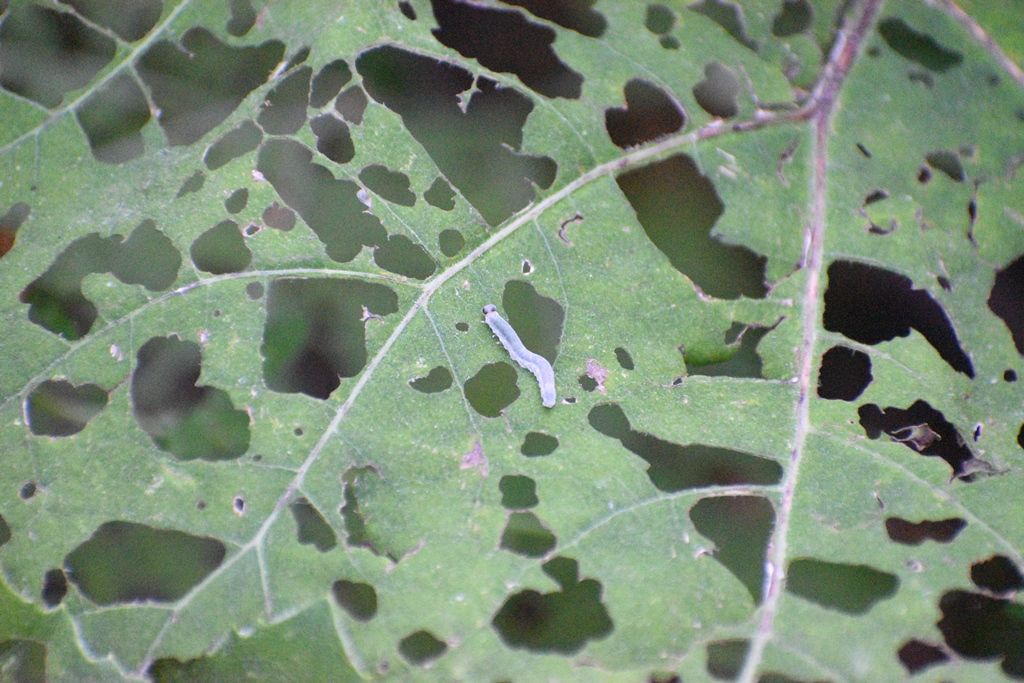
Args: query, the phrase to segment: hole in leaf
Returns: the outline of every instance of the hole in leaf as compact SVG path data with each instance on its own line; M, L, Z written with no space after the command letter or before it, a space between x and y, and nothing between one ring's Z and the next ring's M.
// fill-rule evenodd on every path
M334 108L344 120L355 125L361 125L365 110L368 104L368 100L362 89L358 86L353 86L340 94L335 101Z
M320 108L326 105L337 96L343 86L352 79L352 71L344 60L339 59L331 62L322 67L312 81L309 99L309 106L316 108Z
M730 639L709 642L706 649L707 655L706 669L709 675L716 679L733 681L740 675L749 647L749 641L742 639Z
M859 152L866 158L871 159L872 155L870 151L861 143L856 143L856 146Z
M917 330L953 369L974 378L973 366L961 347L951 324L943 309L926 290L914 289L909 278L887 270L851 261L836 261L828 267L828 287L825 293L824 325L827 330L840 333L853 340L870 345L909 335L911 329Z
M30 429L33 434L51 436L69 436L82 431L90 420L107 406L108 400L107 392L95 384L85 384L76 386L64 380L47 380L36 386L28 395L26 403L26 412Z
M303 393L316 398L326 399L339 385L341 377L355 377L367 363L363 307L376 315L387 315L397 311L398 297L392 289L383 285L353 280L315 279L280 279L271 282L267 298L267 316L261 348L264 379L271 390L289 393Z
M904 643L897 652L898 657L901 663L911 675L915 674L931 666L949 661L949 657L942 648L924 642L916 639L911 639Z
M557 438L551 435L540 432L530 432L526 434L520 450L523 455L529 457L536 457L549 455L557 449L559 442Z
M417 378L409 381L409 385L414 389L423 393L437 393L446 390L452 385L453 379L450 371L446 368L442 366L438 366L431 369L429 373L424 377Z
M0 258L2 258L13 248L18 230L29 215L30 211L29 204L22 202L17 202L11 206L3 216L0 216Z
M297 526L297 536L299 544L314 545L319 552L326 552L334 548L337 544L336 535L319 510L306 498L301 497L292 502L289 506Z
M502 411L518 398L520 391L517 385L517 373L512 366L504 362L498 362L483 366L476 374L464 383L464 393L471 406L480 414L489 417L499 417Z
M230 0L229 4L230 12L230 17L226 24L226 31L231 35L237 37L243 36L250 31L255 24L257 19L257 15L251 3L251 0Z
M293 211L274 202L264 210L262 216L264 223L272 228L284 231L288 231L294 228L296 218Z
M447 257L453 257L461 251L465 244L465 239L460 231L453 229L444 229L439 236L439 247L442 253Z
M1 514L0 516L0 548L12 538L11 528Z
M1024 355L1024 255L1018 257L1003 269L996 271L993 285L987 303L990 310L1001 319L1009 330L1018 353Z
M901 583L896 575L881 571L869 566L830 562L808 558L801 558L790 561L786 575L786 589L790 592L826 608L852 614L864 614L878 602L893 597Z
M492 624L506 645L538 652L575 653L584 647L588 641L606 637L613 631L613 624L601 599L602 587L600 582L592 578L578 579L578 565L574 559L558 557L544 564L543 570L560 585L561 590L542 594L532 589L523 590L509 597L493 618Z
M513 89L504 87L485 77L476 79L476 87L467 100L460 95L474 84L473 76L465 69L391 46L381 46L364 52L357 60L357 69L364 79L364 86L372 97L400 115L407 129L424 148L444 175L481 214L490 225L496 225L534 199L534 184L545 189L554 181L556 166L550 157L524 155L518 152L522 139L522 130L534 103ZM520 36L512 34L488 33L487 42L492 43L494 35Z
M248 415L245 410L236 410L228 393L221 389L196 384L201 372L201 357L199 345L173 336L155 337L148 340L138 351L136 367L132 375L131 394L136 419L158 447L183 460L195 459L220 460L237 458L248 450L250 435Z
M203 186L205 182L205 174L201 171L195 171L190 177L185 180L179 189L176 198L180 198L191 193L198 192Z
M44 605L50 609L60 604L66 595L68 588L67 578L62 569L50 569L45 573L41 595Z
M250 92L264 83L283 55L285 45L278 41L268 41L256 46L233 47L222 42L206 28L194 27L185 32L179 45L166 40L156 42L135 62L138 73L150 90L152 99L159 112L158 119L170 145L186 145L195 142L226 119Z
M67 555L64 564L69 578L89 600L100 605L149 601L172 602L182 597L222 563L226 550L224 544L213 538L196 536L172 529L161 529L124 521L113 521L102 524L90 537Z
M705 16L720 26L739 43L756 52L758 48L756 43L747 36L741 7L726 0L701 0L701 2L689 5L688 9Z
M378 601L376 592L372 585L366 583L343 580L338 580L332 586L332 593L337 603L354 619L361 622L369 621L376 615L378 607Z
M394 203L405 206L413 206L416 201L416 196L409 188L409 178L405 174L393 171L382 165L376 164L363 168L359 175L360 180L364 183L366 187L383 198Z
M346 534L346 545L350 547L362 547L379 556L385 554L376 548L371 540L367 529L365 520L360 510L356 489L363 477L368 475L379 476L376 470L371 467L351 467L343 473L342 480L344 487L344 503L339 511L344 523ZM387 556L394 561L398 561L389 554Z
M253 257L236 223L230 220L225 220L201 234L192 244L190 250L191 259L198 269L216 275L243 271L249 264Z
M872 379L870 358L866 353L843 346L836 345L823 354L819 373L817 393L821 398L833 400L853 401L865 390Z
M405 17L411 21L415 21L417 17L415 10L408 0L399 0L398 5L401 12Z
M813 10L807 0L784 0L780 12L774 17L772 25L772 34L778 37L784 37L802 33L811 27L813 19Z
M659 42L662 47L666 49L679 49L681 45L678 39L674 36L668 35L660 37Z
M109 272L125 284L141 284L151 291L166 289L173 283L181 262L180 255L172 243L150 220L145 220L125 239L121 234L105 238L93 233L73 241L54 261L47 271L28 285L20 294L20 301L30 304L29 320L70 340L78 339L87 334L96 318L98 309L82 294L82 281L88 274Z
M660 4L651 4L646 7L644 26L651 32L657 35L665 34L671 31L675 25L676 19L675 13L668 7Z
M250 120L245 120L230 131L226 133L210 146L204 156L204 162L208 169L215 170L244 155L256 149L263 138L263 132Z
M464 322L458 322L455 326L458 331L463 332L467 332L469 329L469 325Z
M943 615L937 624L947 645L962 657L980 660L1000 660L1003 672L1018 679L1024 676L1024 616L1018 602L960 590L945 592L940 600L939 607Z
M886 532L891 540L906 545L919 545L928 540L943 543L950 543L966 527L967 523L963 518L952 518L940 520L924 520L914 523L900 517L890 517L885 520Z
M555 30L530 22L520 13L475 5L457 0L430 0L438 27L431 32L439 42L457 51L465 57L477 59L481 65L499 72L514 73L526 86L548 97L576 98L580 96L583 77L560 60L554 50ZM542 4L534 0L531 4L538 6Z
M688 155L677 155L668 159L618 175L617 181L633 208L648 237L668 258L672 265L708 295L723 298L751 297L762 298L766 291L764 280L765 258L741 246L727 245L709 234L724 208L712 183L701 173Z
M1019 570L1009 558L1001 555L995 555L987 560L973 564L970 572L971 580L978 587L996 594L1016 592L1024 589L1024 579Z
M426 192L423 195L425 200L431 205L437 208L447 211L454 209L455 205L454 199L455 195L454 191L445 179L439 176L433 182ZM454 254L445 253L446 257ZM449 230L442 231L442 235ZM452 229L450 232L459 232Z
M61 2L74 8L78 14L112 31L127 42L134 42L144 37L156 24L162 12L162 3L158 0L134 0L129 3L111 3L105 0L60 0Z
M1003 378L1005 382L1011 383L1017 381L1017 373L1011 369L1007 369L1003 374Z
M0 87L51 108L59 107L65 93L86 86L93 78L114 56L116 45L114 41L88 26L72 14L28 3L19 3L5 16L0 28Z
M656 488L668 492L694 488L740 484L767 485L778 483L782 475L782 467L773 460L738 451L699 444L681 445L659 439L652 435L632 430L624 411L616 404L602 404L592 409L588 416L589 423L599 432L620 441L624 447L648 463L647 474Z
M879 23L878 32L889 47L903 57L932 71L941 73L960 64L962 57L959 52L949 50L940 45L929 35L917 32L899 18L887 18Z
M737 99L741 91L740 84L732 70L717 62L711 62L705 66L704 73L706 77L693 88L693 94L700 107L713 116L723 118L729 118L737 115L739 111Z
M774 509L770 501L760 496L725 496L701 499L690 510L689 515L696 531L716 544L711 556L723 565L744 585L756 604L761 602L764 568L768 543L775 519Z
M34 497L37 492L37 484L33 481L29 481L24 484L19 491L20 498L24 500L28 500Z
M416 279L424 280L436 271L436 264L424 248L404 235L390 235L386 242L374 251L374 262L383 269L397 274Z
M502 506L511 509L525 509L536 506L539 502L536 493L536 483L531 477L520 475L505 475L499 482L499 489L502 494Z
M626 370L633 370L635 366L632 358L626 349L622 347L616 347L614 351L616 356L617 361L622 368Z
M524 8L533 14L588 37L600 37L606 29L606 21L603 15L591 8L597 0L501 0L506 3Z
M400 641L398 648L403 657L412 664L424 666L441 656L447 649L447 645L428 631L420 630L407 636Z
M625 107L617 108L610 108L605 111L605 125L611 140L620 148L627 148L651 141L680 130L687 120L680 104L675 101L662 89L646 81L632 78L624 87Z
M500 547L505 550L527 557L542 557L553 549L557 543L557 539L551 531L547 529L535 514L528 512L512 512L509 517L501 538Z
M352 181L336 179L326 167L312 163L312 152L300 143L290 139L276 138L265 141L258 154L258 169L274 187L284 202L299 214L324 244L328 256L338 262L345 263L355 258L363 246L377 246L385 241L386 233L376 216L367 212L366 207L359 199L359 186Z
M310 126L317 139L317 150L326 157L338 164L345 164L354 157L355 151L348 126L331 114L327 113L310 120Z
M539 294L531 283L521 280L508 280L505 285L502 298L502 305L508 320L518 334L523 345L530 350L546 358L550 363L554 364L558 354L564 320L564 311L561 305L553 299Z
M975 458L954 426L946 420L941 412L936 410L923 400L917 400L907 409L888 407L881 409L877 405L870 403L861 406L858 410L860 424L869 438L876 439L884 432L893 440L922 455L941 457L952 468L954 475L969 481L969 475L964 476L966 465Z
M225 201L225 209L232 214L236 214L243 210L246 206L248 201L248 190L245 188L239 188L232 193Z
M942 150L926 154L925 160L927 164L933 168L941 172L951 179L957 182L963 182L965 178L963 167L957 155L952 152Z
M309 93L312 68L304 66L285 76L268 94L263 104L257 121L267 134L287 135L296 133L305 122L306 112L309 102Z
M150 111L145 96L134 79L126 74L120 74L93 91L76 110L76 117L89 142L94 157L101 162L115 164L122 163L141 156L144 151L144 141L139 131L150 121Z
M236 496L232 502L232 507L236 514L241 515L245 514L246 507L246 503L245 499L241 496Z

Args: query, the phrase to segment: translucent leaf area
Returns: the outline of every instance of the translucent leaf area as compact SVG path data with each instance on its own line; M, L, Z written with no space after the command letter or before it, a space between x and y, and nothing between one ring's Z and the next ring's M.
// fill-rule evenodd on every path
M206 0L0 0L0 469L0 681L898 681L1024 680L1024 257L1024 4L980 0ZM556 404L543 407L539 379L547 390L552 367Z

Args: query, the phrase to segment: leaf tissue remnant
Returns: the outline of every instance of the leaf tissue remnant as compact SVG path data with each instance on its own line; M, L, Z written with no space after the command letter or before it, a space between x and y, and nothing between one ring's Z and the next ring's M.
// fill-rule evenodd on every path
M476 88L467 101L460 95L474 84L474 77L462 67L387 45L368 50L358 57L356 67L370 96L400 115L411 135L421 144L444 175L481 214L490 225L497 225L534 199L534 184L544 189L554 183L556 164L550 157L525 155L517 151L522 143L522 129L533 107L532 101L512 88L504 87L483 76L476 79Z
M606 128L612 141L621 148L628 148L652 141L680 130L687 121L682 106L656 85L640 79L632 79L624 86L625 107L607 109L605 113Z
M100 526L89 539L78 546L66 556L64 564L69 578L87 598L100 605L148 601L171 602L179 599L221 564L227 551L224 544L214 538L197 536L170 529L162 529L125 521L110 521Z
M30 429L33 434L51 436L69 436L82 431L91 419L106 407L108 400L107 392L95 384L85 384L76 386L64 380L47 380L38 385L29 393L26 403L26 412Z
M229 393L221 389L196 384L201 372L201 352L198 344L172 336L151 338L139 349L136 367L132 375L131 394L135 414L139 423L160 449L168 451L184 461L193 459L220 460L237 458L247 451L250 438L249 419L246 411L234 409Z
M379 317L393 313L398 310L398 297L392 289L383 285L353 280L315 279L281 279L271 282L267 296L267 315L261 349L264 358L263 371L267 386L275 391L304 394L325 400L340 384L340 378L356 376L363 368L367 357L363 307Z
M513 73L527 86L544 96L575 99L580 97L583 77L560 60L552 47L556 35L553 29L529 22L521 13L479 6L458 0L430 0L439 27L431 31L438 41L467 57L476 59L484 66L500 72Z
M742 484L755 485L770 485L778 483L782 476L782 468L776 461L747 453L699 444L681 445L662 440L652 435L633 430L622 408L612 403L596 406L590 411L588 419L592 427L606 436L619 440L623 446L648 463L647 473L655 487L662 491L671 492L696 488Z
M969 474L965 472L965 465L975 458L962 437L953 425L945 419L942 413L936 410L923 400L917 400L907 409L888 407L881 409L877 405L870 403L861 406L858 410L861 425L869 438L876 439L884 432L892 439L923 455L941 457L953 470L954 475L970 482Z
M939 303L925 290L913 288L912 281L905 276L877 267L851 261L840 260L832 263L828 269L828 286L825 294L824 328L830 331L838 332L855 341L871 345L909 335L911 329L917 330L953 369L973 378L974 374L972 363L961 347L951 323Z

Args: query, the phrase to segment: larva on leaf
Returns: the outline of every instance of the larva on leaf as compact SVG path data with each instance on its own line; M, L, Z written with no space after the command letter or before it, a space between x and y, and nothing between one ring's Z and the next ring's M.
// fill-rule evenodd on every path
M556 393L553 370L551 364L542 356L531 351L525 347L512 326L497 313L496 305L488 304L483 309L485 321L499 341L516 363L533 374L538 381L543 407L552 408L556 402Z

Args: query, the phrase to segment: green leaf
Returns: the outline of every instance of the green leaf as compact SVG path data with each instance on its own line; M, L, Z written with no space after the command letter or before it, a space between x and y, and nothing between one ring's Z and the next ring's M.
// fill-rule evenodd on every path
M988 680L1024 678L1023 416L1017 379L1024 370L1024 47L1020 4L806 0L598 0L206 2L146 0L117 6L92 0L0 2L0 368L0 678L16 680L818 680ZM529 350L552 362L559 401L544 409L534 375L517 366L483 321L482 307L494 304Z

